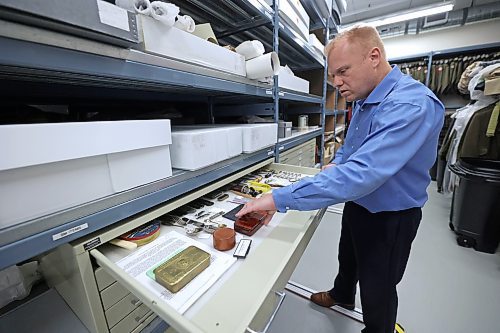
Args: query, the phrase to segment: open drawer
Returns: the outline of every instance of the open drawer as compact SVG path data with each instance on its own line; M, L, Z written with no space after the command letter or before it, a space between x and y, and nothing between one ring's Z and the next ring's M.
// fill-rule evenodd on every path
M80 318L92 332L109 332L111 327L106 326L107 313L100 313L102 285L98 286L103 271L107 274L109 282L114 281L133 295L124 296L122 303L127 303L127 297L136 303L140 302L166 321L170 326L169 332L191 333L214 332L228 333L265 331L282 301L283 290L322 217L324 210L305 212L291 211L285 214L277 213L269 225L260 229L252 238L252 248L246 259L237 261L204 293L182 315L161 298L132 277L116 263L117 258L109 255L109 241L128 231L224 185L262 167L305 174L314 174L319 170L272 163L268 160L202 188L183 197L124 221L117 226L109 228L71 244L73 253L69 256L67 249L57 257L49 261L52 272L58 270L59 280L53 278L55 286ZM53 265L64 266L63 273ZM66 264L61 264L61 256L65 256ZM68 263L68 257L75 257L72 263ZM126 308L132 308L129 303Z

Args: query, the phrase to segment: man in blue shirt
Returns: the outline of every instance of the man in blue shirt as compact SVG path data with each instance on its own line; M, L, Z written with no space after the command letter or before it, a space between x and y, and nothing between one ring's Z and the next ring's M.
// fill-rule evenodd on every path
M426 189L430 182L429 170L436 159L438 138L444 117L444 107L434 94L422 84L408 76L402 74L397 66L391 67L387 61L383 44L375 28L369 27L356 27L340 34L328 44L325 50L334 85L347 100L355 102L352 119L344 144L337 153L333 161L314 177L306 178L287 187L281 188L246 204L237 216L258 210L267 210L269 220L275 211L318 209L346 201L342 219L342 228L339 246L339 271L331 290L314 294L310 297L314 303L327 307L339 305L349 309L354 309L356 283L360 282L361 300L365 327L362 333L394 333L398 303L396 285L401 281L409 255L412 241L416 235L422 214L421 209L427 199Z

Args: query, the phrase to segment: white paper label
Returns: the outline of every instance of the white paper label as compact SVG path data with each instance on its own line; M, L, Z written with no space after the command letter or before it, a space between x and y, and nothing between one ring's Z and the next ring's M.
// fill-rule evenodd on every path
M100 21L104 24L118 28L126 31L130 31L129 27L129 23L127 10L124 9L107 2L98 0L97 2L98 6Z
M87 223L83 223L85 224L82 224L64 231L53 235L52 236L53 241L55 241L70 235L85 229L88 228L88 224Z

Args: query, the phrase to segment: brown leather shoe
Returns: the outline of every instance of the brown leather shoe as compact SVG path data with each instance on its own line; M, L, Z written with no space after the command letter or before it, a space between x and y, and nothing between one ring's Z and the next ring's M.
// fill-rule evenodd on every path
M355 306L354 304L348 304L338 303L330 296L329 292L319 292L311 295L310 300L314 303L321 306L326 307L331 307L335 305L340 306L346 309L350 310L354 310Z

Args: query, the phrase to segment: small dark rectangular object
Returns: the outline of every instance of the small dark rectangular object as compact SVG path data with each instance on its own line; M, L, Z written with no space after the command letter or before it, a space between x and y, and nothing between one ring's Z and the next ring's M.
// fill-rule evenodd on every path
M219 197L223 194L223 191L221 190L216 190L212 192L211 192L206 195L206 197L213 200L213 199L217 199Z
M206 206L210 206L214 205L214 202L213 202L209 200L203 199L205 198L198 198L200 199L196 199L195 202L197 202Z
M234 215L241 210L244 205L242 204L239 205L230 211L224 214L223 217L233 221L236 221L237 219L238 218Z
M234 257L239 258L246 258L247 255L250 249L250 248L252 241L251 239L247 239L243 238L245 239L241 239L238 243L233 254Z
M229 199L229 195L228 194L224 194L220 196L216 199L219 201L223 201L227 199L228 197Z
M196 209L199 209L204 207L204 205L199 202L195 201L194 201L187 203L187 206L192 207Z

